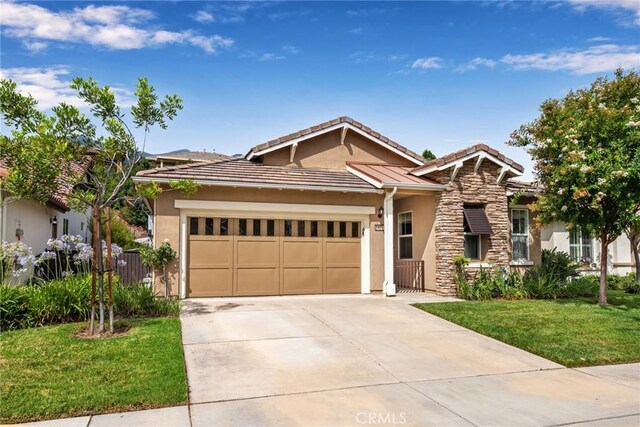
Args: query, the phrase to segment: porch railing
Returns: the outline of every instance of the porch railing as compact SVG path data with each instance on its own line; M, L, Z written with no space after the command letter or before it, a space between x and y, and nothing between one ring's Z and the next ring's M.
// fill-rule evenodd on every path
M400 260L395 262L395 282L398 291L415 291L413 292L425 291L424 266L424 261L420 260Z

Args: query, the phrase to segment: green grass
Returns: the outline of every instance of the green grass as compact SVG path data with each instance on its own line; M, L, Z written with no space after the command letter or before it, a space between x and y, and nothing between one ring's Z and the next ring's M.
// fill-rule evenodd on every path
M174 405L187 402L187 388L179 318L153 318L121 321L119 325L131 326L124 335L108 338L81 339L73 336L87 325L83 323L76 323L6 332L1 334L0 359L0 422L21 422Z
M470 329L554 361L568 367L588 366L636 362L640 362L640 295L632 295L619 291L609 291L608 296L610 307L597 307L595 298L581 298L566 300L528 300L508 301L504 300L472 301L429 304L415 304L418 308Z

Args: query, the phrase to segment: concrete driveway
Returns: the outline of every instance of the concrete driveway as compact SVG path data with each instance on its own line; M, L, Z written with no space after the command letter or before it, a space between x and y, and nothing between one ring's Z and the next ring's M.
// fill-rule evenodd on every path
M193 426L303 425L308 426L368 425L474 425L509 426L570 424L630 426L640 424L640 364L573 370L465 329L409 306L406 299L355 295L351 296L324 296L196 299L186 300L181 318L190 394L190 421Z

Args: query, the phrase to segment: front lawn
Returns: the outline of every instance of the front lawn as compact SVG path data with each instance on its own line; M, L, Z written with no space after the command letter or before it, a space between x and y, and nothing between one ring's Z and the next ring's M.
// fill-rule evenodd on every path
M0 423L28 421L176 405L187 402L187 389L179 318L151 318L121 321L119 325L132 328L120 336L108 338L77 338L74 334L86 327L86 323L75 323L5 332L1 334L0 359Z
M473 301L427 304L415 304L418 308L470 329L554 361L568 367L587 366L636 362L640 362L640 295L633 295L618 291L609 291L608 297L610 306L605 308L597 306L595 298L582 298L559 300L523 300L511 301L501 300Z

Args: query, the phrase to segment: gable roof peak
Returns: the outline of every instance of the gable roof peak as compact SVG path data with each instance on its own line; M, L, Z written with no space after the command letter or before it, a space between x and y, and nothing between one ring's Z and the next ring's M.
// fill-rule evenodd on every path
M301 139L308 139L314 134L324 133L341 127L346 124L352 129L366 137L382 145L415 163L417 165L422 165L425 160L422 156L414 152L358 121L348 116L339 116L339 117L298 131L266 142L255 146L250 149L245 158L249 160L257 156L264 155L266 150L272 151L278 147L283 146L290 145Z

